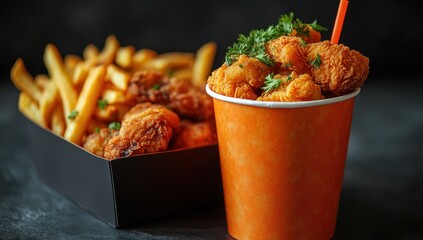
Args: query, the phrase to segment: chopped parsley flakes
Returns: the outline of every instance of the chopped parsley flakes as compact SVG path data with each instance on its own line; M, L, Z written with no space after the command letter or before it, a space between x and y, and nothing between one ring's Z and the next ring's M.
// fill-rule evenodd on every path
M270 66L274 66L274 62L266 52L265 45L268 41L275 39L281 36L290 36L295 30L296 36L309 36L309 26L315 30L320 32L322 31L326 31L327 29L317 24L317 20L310 24L304 23L299 19L294 17L294 13L281 15L277 24L275 25L270 25L268 28L249 31L249 35L239 34L237 41L233 45L228 48L225 58L225 61L228 66L232 65L240 55L245 55L256 58L265 64Z
M315 59L310 61L310 64L315 68L319 68L320 64L321 66L321 61L320 56L318 53Z
M109 124L108 127L109 129L114 130L119 130L121 128L121 124L118 122L113 122Z
M74 110L72 110L68 116L68 119L73 120L76 118L79 113L78 111Z

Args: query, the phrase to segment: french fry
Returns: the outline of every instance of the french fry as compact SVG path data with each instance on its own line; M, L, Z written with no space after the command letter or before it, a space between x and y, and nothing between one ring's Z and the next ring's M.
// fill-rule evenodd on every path
M123 103L127 101L127 99L125 93L125 92L115 89L104 89L101 96L103 100L106 100L108 104Z
M193 76L192 80L194 85L198 87L203 87L206 85L207 79L210 74L213 67L214 60L217 47L216 43L212 42L208 42L199 48L197 51L193 67Z
M182 68L187 68L192 67L192 66L194 62L194 54L192 53L176 52L172 52L168 53L164 53L159 55L155 58L149 61L144 64L145 68L149 68L161 70L173 69Z
M124 91L125 90L129 87L128 86L130 79L130 74L123 70L119 68L115 65L114 64L110 64L109 66L108 64L106 78L110 80L114 85L117 88Z
M10 76L13 83L20 92L18 106L20 112L33 122L74 143L81 146L86 136L105 126L111 122L121 122L125 114L136 104L138 99L127 97L127 92L132 76L136 71L152 69L160 71L168 76L193 82L197 86L204 86L210 73L217 46L212 42L203 45L196 53L184 52L170 52L159 54L155 51L147 48L137 50L131 45L121 47L115 35L109 35L101 52L95 45L90 44L85 47L81 56L71 54L62 56L54 44L49 44L44 48L43 61L48 71L48 75L39 74L34 77L28 73L22 59L18 58L10 71ZM99 102L100 98L105 102Z
M35 123L39 124L39 125L43 126L41 122L41 117L36 101L32 99L30 95L24 91L21 91L19 95L18 106L19 111L29 119Z
M77 113L75 117L69 121L66 129L64 134L64 138L78 145L82 144L81 143L82 137L86 130L87 125L97 104L97 100L100 94L104 77L105 77L106 69L104 65L93 67L90 71L82 89L77 102L74 109L74 112Z
M42 74L39 74L35 76L35 83L37 87L43 91L44 91L44 90L51 81L50 81L46 75Z
M193 72L191 68L187 68L185 69L180 69L173 71L167 74L169 75L167 76L174 77L191 81L191 80L193 76Z
M82 62L82 58L76 55L70 54L64 57L64 63L65 67L67 70L70 76L72 76L76 66L78 63Z
M51 122L51 130L55 133L60 136L63 136L65 131L66 125L65 118L64 120L63 113L63 108L60 104L56 104L54 109L52 113Z
M72 80L75 87L77 87L77 88L82 86L88 74L90 68L97 64L97 58L99 54L98 49L95 45L91 44L89 44L84 50L83 54L84 58L84 61L78 63L75 67L75 69L72 76Z
M54 82L48 82L48 83L42 94L39 102L39 106L41 118L41 122L43 126L48 126L46 127L51 128L51 120L52 116L51 116L56 104L59 100L59 93Z
M49 73L53 80L59 92L62 101L65 117L69 115L74 108L77 100L77 93L73 86L71 79L67 71L64 66L61 56L56 46L52 44L48 44L45 49L44 56L44 61Z
M132 61L132 67L135 71L136 70L142 69L145 64L149 61L155 58L158 54L154 50L148 49L140 49L142 50L138 50L134 55Z
M117 39L114 35L109 35L111 36L108 36L105 42L105 45L102 51L97 57L97 64L103 64L107 65L113 63L114 59L115 59L116 53L119 47L119 43Z
M35 83L33 78L27 71L23 61L20 57L15 62L11 70L10 76L13 83L17 89L24 92L30 97L34 100L37 101L39 100L41 96L41 92L40 90Z
M135 48L132 46L128 46L124 47L120 47L117 52L116 57L116 64L125 69L130 67L132 63L132 59L135 52Z
M72 79L74 86L82 86L88 74L89 70L89 64L86 63L88 62L79 62L75 68L75 70Z
M94 45L92 44L88 44L90 45L87 45L83 52L83 58L86 60L94 59L98 56L99 52L98 48Z

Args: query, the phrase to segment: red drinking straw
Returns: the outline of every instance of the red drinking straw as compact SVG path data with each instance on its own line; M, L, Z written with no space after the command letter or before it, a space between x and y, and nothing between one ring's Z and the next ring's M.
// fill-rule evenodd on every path
M337 14L335 22L334 27L331 38L331 43L334 44L338 44L340 36L342 29L343 24L347 9L348 4L348 0L340 0L340 4L339 5Z

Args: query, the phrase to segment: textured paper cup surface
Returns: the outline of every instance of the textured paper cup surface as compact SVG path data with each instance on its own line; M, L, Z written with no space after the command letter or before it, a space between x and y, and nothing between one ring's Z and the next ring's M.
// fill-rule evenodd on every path
M215 93L206 85L207 93L213 97L216 120L228 232L232 236L238 239L329 239L334 235L335 225L347 151L355 97L361 89L341 97L315 101L282 103L284 102L263 102L226 97Z

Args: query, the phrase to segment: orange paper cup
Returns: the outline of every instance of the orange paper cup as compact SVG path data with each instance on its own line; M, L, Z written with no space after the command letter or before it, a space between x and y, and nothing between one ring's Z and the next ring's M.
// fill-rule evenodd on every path
M225 96L215 93L206 85L207 93L213 97L216 120L228 233L236 239L306 239L329 240L334 234L339 200L349 139L355 97L361 89L344 96L322 100L302 102L269 102L240 99Z

